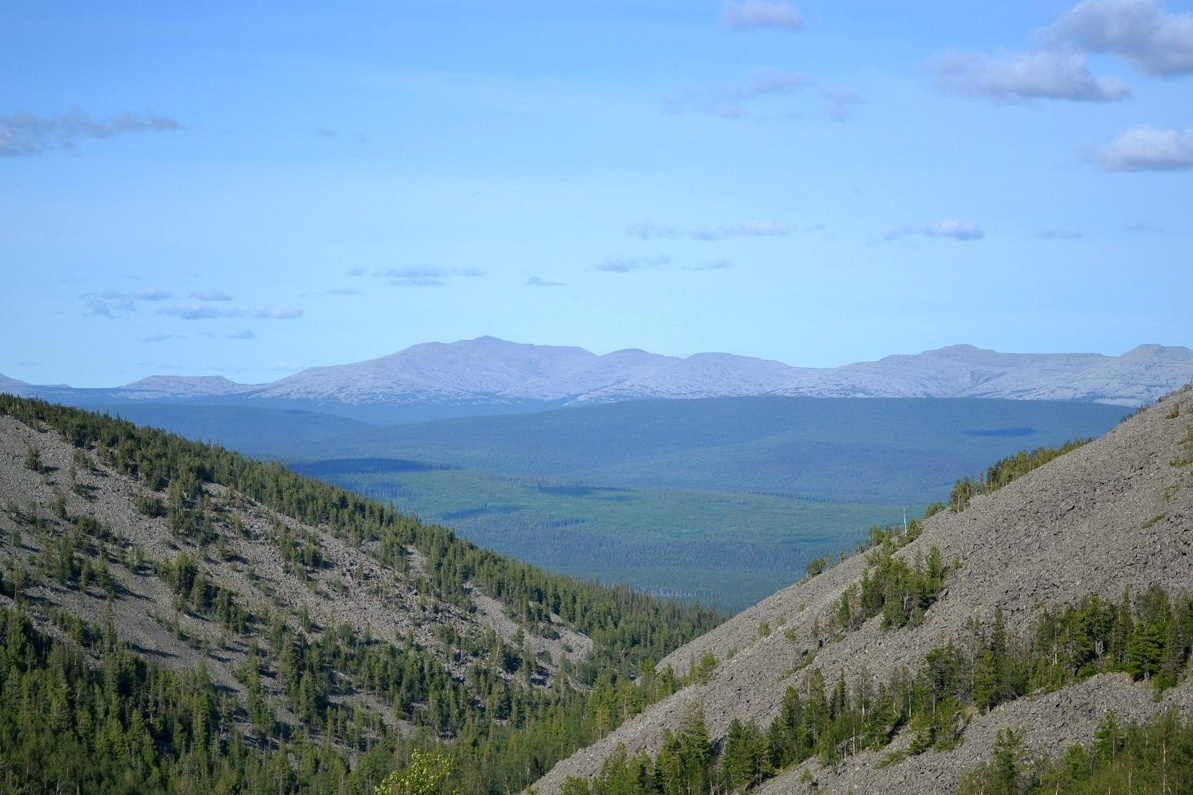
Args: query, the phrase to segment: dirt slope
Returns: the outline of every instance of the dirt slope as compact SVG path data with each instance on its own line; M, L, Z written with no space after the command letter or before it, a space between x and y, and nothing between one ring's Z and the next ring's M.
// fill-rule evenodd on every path
M539 795L554 795L568 775L589 777L599 772L604 757L621 743L632 753L659 749L664 728L677 729L682 716L692 703L702 704L713 740L723 737L734 717L765 727L778 713L786 686L800 686L814 667L831 683L843 672L850 683L863 675L882 682L903 665L914 671L930 649L958 636L971 616L988 622L999 604L1011 628L1029 627L1042 606L1072 604L1088 593L1118 600L1126 587L1137 593L1155 583L1175 593L1193 588L1193 412L1193 392L1188 388L1128 419L1113 431L986 497L978 497L963 514L941 513L926 521L922 535L898 553L913 559L938 546L944 561L960 564L948 577L943 595L916 628L884 632L875 617L858 630L828 639L814 637L814 626L826 627L846 586L860 579L866 563L860 555L804 583L784 590L661 661L681 673L707 652L721 661L707 682L688 687L556 767L534 786ZM1150 685L1130 683L1123 675L1102 675L1069 689L1007 704L971 721L960 749L947 753L928 752L878 770L877 762L909 738L897 738L893 749L850 757L835 769L821 769L812 761L765 784L765 793L806 791L805 766L824 792L873 791L920 793L951 791L961 771L989 755L997 729L1008 725L1025 727L1028 747L1047 754L1088 739L1107 708L1125 719L1140 719L1172 704L1193 712L1193 687L1187 682L1156 702ZM813 665L794 671L806 655L815 653Z

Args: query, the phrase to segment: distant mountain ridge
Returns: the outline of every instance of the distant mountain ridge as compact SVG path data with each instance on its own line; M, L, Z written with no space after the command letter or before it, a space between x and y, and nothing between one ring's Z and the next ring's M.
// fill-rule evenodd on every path
M771 360L721 353L702 353L683 358L630 349L599 355L577 347L543 346L482 337L453 343L423 343L383 357L350 364L314 367L267 384L245 386L221 377L154 376L114 389L88 390L33 385L0 376L0 391L77 403L150 400L227 401L249 404L367 407L427 405L487 407L487 411L503 411L502 407L589 404L648 398L681 399L767 395L827 397L971 397L1095 402L1128 406L1147 404L1193 380L1193 349L1144 344L1118 357L1098 354L1011 354L962 345L831 368L800 368Z

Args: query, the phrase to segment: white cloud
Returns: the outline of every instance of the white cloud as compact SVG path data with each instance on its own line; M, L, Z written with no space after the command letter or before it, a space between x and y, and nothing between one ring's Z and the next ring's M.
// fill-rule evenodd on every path
M406 287L444 286L455 277L475 278L483 275L483 271L475 268L459 269L446 268L438 266L406 266L401 268L392 268L376 272L389 286Z
M185 320L202 320L235 316L240 313L233 311L227 311L191 303L184 303L158 309L158 314L176 317Z
M230 301L233 299L230 296L220 291L212 290L197 290L189 293L188 297L198 300L205 301Z
M303 314L303 310L294 308L284 308L277 307L268 309L254 309L249 312L250 316L257 319L265 319L288 320L300 318Z
M685 236L698 241L717 241L730 238L746 237L783 236L790 234L790 228L784 224L773 220L761 220L755 219L740 224L722 227L700 226L684 232L666 224L640 223L631 225L627 231L631 236L644 240L657 238L674 239Z
M739 225L719 228L699 227L690 232L691 239L703 241L715 241L729 238L771 236L784 236L790 233L789 227L774 221L752 220Z
M646 258L619 256L609 257L595 267L598 271L613 273L626 273L637 270L650 269L657 269L665 266L670 263L670 256L660 255L655 257Z
M1166 14L1162 4L1153 0L1084 0L1068 11L1042 33L1048 40L1063 44L1072 44L1086 51L1113 53L1125 58L1143 71L1151 74L1166 75L1193 73L1193 14Z
M159 301L171 299L172 295L169 291L159 288L146 288L130 294L119 291L107 291L98 296L94 295L84 296L87 314L105 317L112 319L135 312L137 301Z
M642 240L649 240L653 238L673 239L679 236L679 233L670 225L645 222L631 224L627 231L631 236Z
M132 297L137 300L146 301L155 301L166 300L172 297L171 293L161 288L148 288L133 293Z
M1184 131L1161 129L1148 125L1141 125L1129 129L1122 133L1110 143L1093 153L1089 159L1100 168L1110 171L1176 171L1193 169L1193 128Z
M130 300L115 300L106 295L102 298L94 296L86 298L85 303L87 314L113 319L135 311L135 304Z
M887 232L882 239L889 241L911 235L917 235L938 238L950 238L961 241L973 241L983 239L984 231L975 224L953 220L945 220L936 222L921 224L908 224Z
M689 270L699 271L720 270L733 268L731 261L723 259L716 260L710 261L702 265L692 266Z
M54 118L45 118L23 113L0 116L0 156L31 156L40 154L48 149L71 149L79 139L94 138L106 138L129 133L173 131L182 129L182 125L171 119L154 115L139 116L132 114L121 114L105 119L94 119L79 110L72 111Z
M798 30L803 27L802 13L788 2L764 2L760 0L748 0L744 2L725 2L722 8L721 24L730 30L743 31L764 28L776 28L792 30Z
M1085 55L1044 51L993 58L985 56L954 56L937 62L936 69L940 84L947 89L998 100L1011 102L1041 99L1098 102L1119 101L1131 95L1128 86L1119 78L1099 78L1090 73Z

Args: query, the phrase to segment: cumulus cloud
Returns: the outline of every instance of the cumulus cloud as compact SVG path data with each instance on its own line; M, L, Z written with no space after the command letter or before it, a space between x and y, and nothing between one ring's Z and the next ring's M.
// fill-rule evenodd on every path
M985 56L955 56L941 60L935 65L939 82L946 89L1007 102L1019 102L1036 99L1100 102L1119 101L1131 95L1128 86L1119 78L1098 78L1091 73L1085 55L1048 51L989 58Z
M1179 171L1193 169L1193 129L1179 130L1161 129L1148 125L1141 125L1126 130L1107 145L1095 151L1089 158L1097 166L1108 171Z
M798 30L803 27L802 13L788 2L764 2L760 0L748 0L744 2L726 2L722 7L721 24L728 29L736 31L745 31L763 28L774 28L792 30Z
M387 285L398 287L414 287L443 286L456 277L475 278L483 275L483 271L475 268L459 269L448 268L437 266L407 266L400 268L391 268L378 271L377 275L385 281Z
M609 257L595 267L598 271L613 273L626 273L638 270L662 268L670 263L670 258L664 254L656 257L646 258L621 256Z
M154 115L119 114L105 119L95 119L77 110L52 118L39 117L26 112L0 116L0 156L31 156L38 155L49 149L71 149L80 139L105 138L131 133L173 131L184 129L176 120Z
M1073 7L1042 33L1045 39L1063 45L1073 45L1085 51L1111 53L1121 56L1146 73L1160 75L1193 74L1193 14L1167 14L1161 3L1154 0L1084 0Z
M197 300L203 301L224 302L232 300L231 296L216 290L197 290L189 293L188 297Z
M799 93L815 83L808 75L797 73L786 73L771 69L762 69L754 72L747 80L736 83L706 87L681 94L669 99L666 104L671 112L691 112L706 113L732 119L750 116L749 105L765 97L782 97Z
M887 242L911 235L916 235L937 238L950 238L961 241L973 241L983 239L984 231L975 224L953 220L945 220L931 223L903 225L886 233L883 237Z

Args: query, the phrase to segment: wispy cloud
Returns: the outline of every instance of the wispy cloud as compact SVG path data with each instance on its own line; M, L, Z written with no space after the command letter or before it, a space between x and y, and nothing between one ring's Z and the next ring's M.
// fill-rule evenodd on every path
M149 288L137 291L132 294L133 299L143 301L158 301L170 299L172 295L169 291L159 288Z
M157 314L174 317L185 320L204 320L225 317L234 317L242 314L234 310L223 310L199 304L189 303L181 303L159 309Z
M1039 238L1047 240L1073 240L1082 239L1084 236L1082 232L1074 230L1041 230L1038 234Z
M120 114L104 119L95 119L78 110L73 110L68 113L52 118L39 117L28 113L20 113L0 116L0 156L36 156L50 149L70 149L81 139L107 138L130 133L174 131L183 129L182 125L173 119L155 115Z
M863 102L860 92L850 89L836 89L822 88L820 92L825 114L831 119L838 121L844 121L852 117L854 107Z
M1065 13L1052 25L1043 31L1043 38L1055 44L1075 46L1087 52L1112 53L1124 58L1139 69L1149 74L1170 75L1193 73L1193 14L1167 14L1161 3L1154 0L1084 0Z
M648 269L656 269L664 267L670 263L670 257L663 255L646 258L638 257L616 256L607 258L596 266L596 270L611 273L627 273L632 271Z
M137 302L153 302L171 299L172 295L169 291L159 288L147 288L130 293L119 291L107 291L98 295L91 294L84 296L84 302L86 309L86 314L105 317L112 319L135 312L137 308Z
M1081 54L1043 51L1032 53L1007 55L997 58L958 55L940 59L934 66L940 85L945 89L1006 102L1021 102L1037 99L1097 102L1121 101L1131 94L1125 82L1117 78L1098 78L1091 73L1085 56Z
M91 296L84 299L86 314L114 319L135 311L135 304L130 300L114 300L109 297L101 297Z
M185 335L162 333L149 336L142 339L143 342L150 343L154 343L163 342L175 339L184 339Z
M188 297L193 299L202 301L223 302L231 301L232 297L218 290L196 290L189 293Z
M303 316L303 310L294 308L284 308L276 307L274 308L260 308L251 310L247 313L251 317L257 319L280 320L290 320L297 319Z
M1141 125L1126 130L1107 145L1093 152L1088 158L1095 166L1108 171L1180 171L1193 169L1193 129L1183 130L1161 129L1148 125Z
M527 279L526 284L528 286L541 287L561 287L566 285L561 282L544 279L536 275Z
M722 270L732 268L732 263L728 260L722 259L718 259L703 264L690 267L689 270L698 271Z
M666 108L672 112L688 112L705 113L732 119L745 117L751 114L750 105L765 97L784 97L799 93L815 83L808 75L797 73L786 73L771 69L756 70L748 79L741 82L704 87L679 94L666 101Z
M476 278L484 275L480 269L474 268L448 268L437 266L405 266L407 267L385 269L375 272L387 285L398 287L415 287L444 286L450 281L458 277L469 278Z
M680 237L682 234L669 225L646 222L634 223L627 229L627 233L631 236L643 240L649 240L657 238L666 239L674 239Z
M252 340L257 338L256 334L250 330L246 329L238 331L226 335L226 338L232 340Z
M975 224L953 220L945 220L936 222L920 224L907 224L892 230L883 235L883 240L891 241L908 236L925 236L935 238L949 238L961 241L975 241L984 238L984 231Z
M719 227L707 226L696 227L686 231L679 230L668 224L658 224L645 222L632 224L627 230L628 235L642 240L661 239L675 239L686 237L698 241L717 241L731 238L750 237L783 236L790 234L790 227L774 220L759 220L755 219L739 224Z
M774 28L790 30L800 30L803 25L802 13L788 2L764 2L760 0L748 0L744 2L727 2L722 6L721 23L726 28L736 31L745 31L763 28Z

